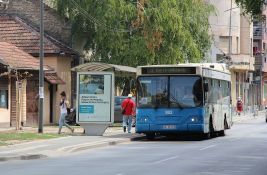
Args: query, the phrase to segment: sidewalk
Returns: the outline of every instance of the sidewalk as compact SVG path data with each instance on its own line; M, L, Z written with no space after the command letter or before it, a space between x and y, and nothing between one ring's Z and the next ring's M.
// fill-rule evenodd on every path
M236 123L243 123L257 119L265 118L266 111L264 110L260 111L258 111L258 115L256 115L253 113L248 112L244 114L245 113L241 113L241 115L233 115L233 121L234 125Z
M132 133L133 134L123 133L123 132L121 127L109 127L104 134L104 136L87 136L83 135L83 128L75 128L75 133L67 136L54 139L33 141L13 145L3 146L0 147L0 161L17 160L23 160L36 159L48 157L53 157L64 156L72 154L76 152L92 148L97 148L105 146L109 146L129 142L133 140L137 140L143 138L143 135ZM44 127L44 133L57 133L58 128L53 126L51 127ZM23 131L32 132L37 132L37 128L25 127ZM70 132L64 128L63 132ZM1 128L0 132L5 132L5 130ZM134 131L134 127L132 131Z

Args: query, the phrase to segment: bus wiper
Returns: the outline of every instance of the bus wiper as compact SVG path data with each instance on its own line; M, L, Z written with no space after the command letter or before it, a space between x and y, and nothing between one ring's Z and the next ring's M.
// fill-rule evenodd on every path
M183 109L184 108L173 95L170 94L171 100L174 100L172 102L176 104L178 107L178 108Z

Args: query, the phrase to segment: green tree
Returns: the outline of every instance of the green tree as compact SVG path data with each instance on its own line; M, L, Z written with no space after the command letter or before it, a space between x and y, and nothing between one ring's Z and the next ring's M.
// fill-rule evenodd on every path
M266 0L235 0L237 4L243 8L245 12L245 13L250 14L253 19L259 19L263 17L262 15L262 11L265 4L264 5L265 1Z
M86 38L85 50L92 50L92 61L99 61L107 63L119 64L132 66L152 64L171 64L188 61L193 62L198 62L204 58L207 51L210 47L211 43L211 38L209 34L209 24L208 17L213 12L214 8L203 0L111 0L54 0L58 11L63 15L68 17L72 23L72 32L75 39Z

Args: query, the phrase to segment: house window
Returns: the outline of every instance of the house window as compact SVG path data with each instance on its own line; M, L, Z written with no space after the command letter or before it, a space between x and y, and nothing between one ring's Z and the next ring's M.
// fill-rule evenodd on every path
M8 91L6 90L0 90L0 108L3 108L8 109Z
M229 47L230 41L229 42L229 36L219 36L219 46L221 50L222 50L226 53L230 52L229 51ZM233 38L231 37L230 37L231 40ZM232 46L232 43L231 44Z

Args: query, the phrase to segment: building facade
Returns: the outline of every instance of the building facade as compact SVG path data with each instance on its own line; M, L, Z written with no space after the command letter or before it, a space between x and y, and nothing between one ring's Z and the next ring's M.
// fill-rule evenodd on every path
M28 54L22 50L12 44L5 42L0 42L0 127L18 126L19 125L25 126L29 126L33 125L37 123L38 107L38 95L39 83L38 79L39 65L39 60ZM47 103L44 106L44 123L47 124L49 123L49 117L50 107ZM56 95L51 93L45 88L45 98L47 99L51 96ZM49 81L45 81L45 87L52 85ZM44 70L47 71L51 69L45 65Z
M229 0L209 0L208 2L215 6L215 15L210 16L209 20L211 28L210 32L213 37L213 43L209 54L211 62L217 62L228 63L232 78L231 93L233 106L235 107L237 102L238 97L241 97L245 105L245 109L250 109L256 103L251 99L254 99L253 95L252 78L252 73L254 70L254 62L255 60L252 53L253 37L253 23L251 23L248 17L242 15L242 10L235 3L235 1Z
M266 21L267 11L266 4L263 8L263 15L265 20L263 21L254 21L253 32L254 37L253 42L253 54L255 57L255 69L254 78L253 82L257 88L257 92L258 98L256 99L261 106L266 106L267 104L267 63L266 56L267 38Z
M50 36L46 34L44 40L44 64L48 65L51 69L51 71L46 73L49 76L46 76L46 81L51 83L45 85L45 92L49 92L50 95L46 97L45 105L49 106L45 113L45 124L53 123L57 123L59 116L59 110L58 101L60 101L60 92L65 91L70 101L71 101L72 89L73 84L72 81L72 75L71 68L75 63L76 53L72 49ZM25 21L16 15L2 14L0 17L0 41L6 42L12 44L16 46L20 49L34 57L39 58L39 40L40 36L38 31L35 27L30 25ZM28 112L27 117L29 118L27 123L31 125L37 125L38 111L34 110L32 113ZM33 91L29 92L29 95L35 98L38 94L38 88L36 89L38 85L38 74L36 80L31 84L35 87L32 87ZM32 102L29 99L28 103ZM12 125L15 122L11 122Z

